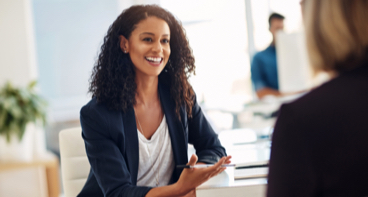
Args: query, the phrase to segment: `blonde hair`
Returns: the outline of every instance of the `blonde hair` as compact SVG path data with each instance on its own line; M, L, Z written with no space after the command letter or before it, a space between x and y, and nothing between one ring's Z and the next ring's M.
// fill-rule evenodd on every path
M359 66L361 61L368 57L368 26L367 22L368 16L368 0L305 0L303 9L308 52L310 61L315 71L343 71L350 70Z

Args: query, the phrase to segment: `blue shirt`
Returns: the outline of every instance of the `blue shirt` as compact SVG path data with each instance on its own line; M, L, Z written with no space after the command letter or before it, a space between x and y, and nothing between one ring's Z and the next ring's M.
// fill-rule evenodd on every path
M270 45L270 46L263 51L259 52L255 55L251 64L251 77L254 87L256 91L258 90L266 87L274 89L279 90L278 78L277 67L276 51L275 46Z

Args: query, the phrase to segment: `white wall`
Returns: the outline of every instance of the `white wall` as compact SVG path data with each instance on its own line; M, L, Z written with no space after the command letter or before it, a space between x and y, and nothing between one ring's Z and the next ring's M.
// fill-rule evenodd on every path
M15 85L25 86L31 80L37 78L37 73L34 36L32 9L30 0L1 0L0 3L0 87L7 81L10 80Z
M37 54L39 73L39 81L40 93L49 101L49 109L48 118L49 122L56 122L74 120L79 119L79 112L82 106L89 101L91 96L88 92L89 79L104 37L109 27L120 13L117 0L32 0L34 12L36 38L37 44Z
M94 65L105 35L109 27L120 13L125 9L134 4L155 3L159 3L159 0L32 0L34 11L36 39L37 43L37 54L39 73L39 82L41 93L49 102L49 121L56 122L63 121L78 120L80 108L89 101L91 96L88 92L89 80Z

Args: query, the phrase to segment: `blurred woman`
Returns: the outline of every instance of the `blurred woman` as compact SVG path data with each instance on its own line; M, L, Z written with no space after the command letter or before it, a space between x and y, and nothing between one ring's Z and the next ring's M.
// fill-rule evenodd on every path
M325 71L331 73L334 78L293 103L283 105L275 127L272 143L267 197L308 196L368 196L368 56L368 1L362 0L306 0L301 2L306 33L307 43L310 61L315 71Z
M163 196L194 196L196 187L226 169L220 165L230 162L230 156L226 157L225 149L221 145L215 133L204 116L198 104L193 90L188 81L189 76L193 73L195 68L193 56L183 29L181 23L176 20L172 14L157 6L149 5L140 5L131 7L123 12L110 27L105 38L96 64L93 71L89 90L92 94L92 100L81 109L81 119L82 132L91 169L88 179L79 196L83 197L104 196ZM194 155L190 158L189 165L193 165L197 163L209 163L216 164L211 167L199 169L179 169L174 166L187 164L188 160L187 153L188 143L193 144L198 156Z

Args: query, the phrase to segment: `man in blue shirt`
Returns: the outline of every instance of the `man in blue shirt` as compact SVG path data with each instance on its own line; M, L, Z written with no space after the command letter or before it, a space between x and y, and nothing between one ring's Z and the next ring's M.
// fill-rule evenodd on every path
M279 89L277 69L276 51L275 47L276 37L276 31L283 30L284 26L284 16L276 13L272 13L269 18L269 31L272 33L273 39L269 47L264 50L260 52L256 53L251 64L251 75L252 81L257 95L261 100L264 96L268 95L281 96Z

